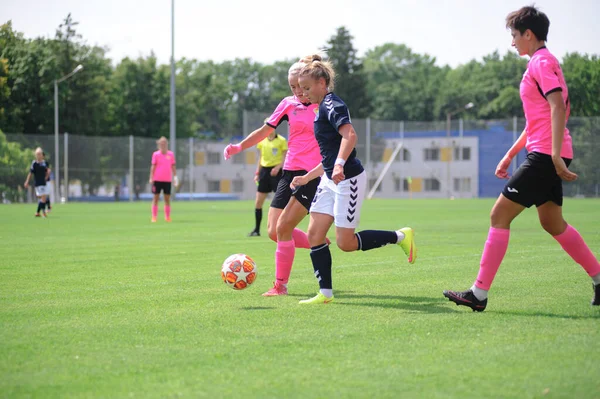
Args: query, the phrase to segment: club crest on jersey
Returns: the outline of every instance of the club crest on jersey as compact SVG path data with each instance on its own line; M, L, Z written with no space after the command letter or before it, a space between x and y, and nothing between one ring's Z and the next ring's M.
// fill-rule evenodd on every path
M272 148L272 155L277 155L278 151L278 149L276 148Z

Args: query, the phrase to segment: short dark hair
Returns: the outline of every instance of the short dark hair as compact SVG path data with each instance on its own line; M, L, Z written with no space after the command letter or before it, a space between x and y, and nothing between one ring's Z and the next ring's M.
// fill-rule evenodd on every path
M538 40L547 41L547 36L549 28L550 22L546 14L540 11L535 6L525 6L518 10L510 13L506 18L506 27L512 29L518 30L522 35L527 29L531 30Z

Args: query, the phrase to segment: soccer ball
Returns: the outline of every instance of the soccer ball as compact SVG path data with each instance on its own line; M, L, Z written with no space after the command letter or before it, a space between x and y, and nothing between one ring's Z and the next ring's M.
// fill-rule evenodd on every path
M248 256L244 254L236 254L228 257L223 263L221 271L221 276L226 285L236 290L241 290L246 288L254 282L256 278L257 268L256 263Z

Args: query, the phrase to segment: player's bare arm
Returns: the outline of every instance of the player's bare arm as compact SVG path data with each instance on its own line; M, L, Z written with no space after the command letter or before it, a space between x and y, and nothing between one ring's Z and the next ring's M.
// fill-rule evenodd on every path
M569 171L561 155L562 146L566 124L566 106L563 99L561 91L556 91L546 96L551 109L552 137L552 159L558 175L563 181L573 181L577 179L578 175L570 171Z

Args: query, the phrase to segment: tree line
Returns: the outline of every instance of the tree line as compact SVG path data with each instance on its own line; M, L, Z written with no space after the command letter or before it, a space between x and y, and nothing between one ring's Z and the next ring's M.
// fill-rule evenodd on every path
M76 30L77 24L69 14L57 29L54 38L25 38L23 33L15 31L10 21L0 26L0 129L7 133L54 134L54 80L67 74L81 63L85 69L75 77L60 83L59 95L60 111L60 132L94 136L118 136L133 135L145 137L168 135L169 125L170 66L159 63L154 54L134 59L126 58L114 65L105 47L89 45ZM386 43L369 50L361 58L357 54L350 32L343 26L323 45L337 70L336 92L347 101L354 117L393 120L429 121L445 119L445 114L468 102L474 102L477 106L463 117L474 119L495 119L523 115L518 88L527 61L511 51L501 56L498 51L454 68L438 65L434 56L414 52L404 44ZM265 65L247 58L218 62L181 58L176 64L177 137L220 137L242 133L242 110L271 111L290 92L287 83L287 69L296 60L288 59ZM562 64L570 92L573 116L600 116L600 57L572 53L564 56Z

